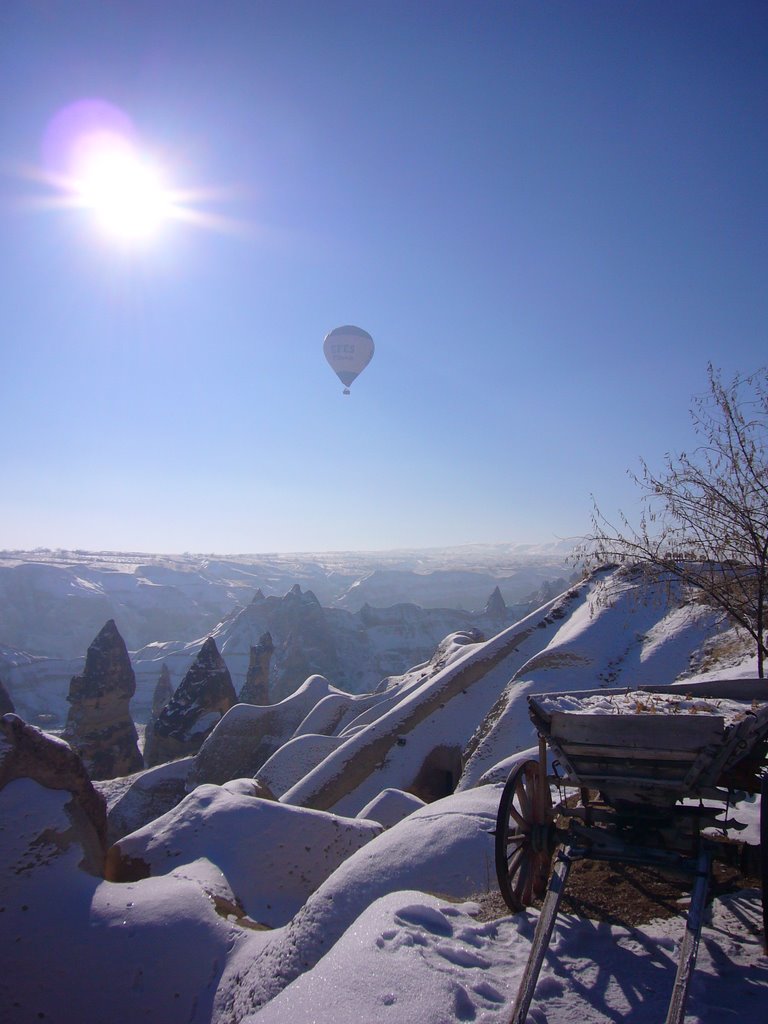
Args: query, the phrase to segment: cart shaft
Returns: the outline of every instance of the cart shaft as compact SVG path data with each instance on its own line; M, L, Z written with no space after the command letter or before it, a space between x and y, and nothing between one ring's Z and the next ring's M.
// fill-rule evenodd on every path
M565 890L567 878L573 863L570 848L559 849L535 932L529 957L510 1020L510 1024L525 1024L530 1005L553 929L559 905Z

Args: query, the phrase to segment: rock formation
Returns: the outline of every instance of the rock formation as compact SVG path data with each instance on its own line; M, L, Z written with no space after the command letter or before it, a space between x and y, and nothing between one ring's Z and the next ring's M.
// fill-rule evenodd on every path
M363 819L377 821L386 828L390 828L420 808L425 806L425 802L416 795L392 788L386 788L369 802L356 816Z
M276 750L291 737L296 729L317 704L331 693L338 693L324 677L314 674L308 678L296 692L276 705L256 706L241 703L231 709L206 739L196 757L188 778L188 788L205 783L222 784L229 780L253 776Z
M256 666L260 661L266 675L268 651L269 688L267 697L248 696L251 687L246 679L240 698L243 702L260 704L277 703L294 692L312 674L322 674L334 679L344 672L336 648L336 634L327 612L311 591L303 592L297 583L282 597L266 597L258 591L250 604L217 630L216 637L220 649L238 680L259 670ZM255 656L252 651L256 636L260 638ZM354 622L347 613L346 618Z
M0 718L0 791L18 780L30 780L47 789L69 791L73 799L64 807L70 826L56 836L40 836L37 842L39 847L44 841L62 851L73 844L79 844L84 852L80 866L89 873L99 875L103 873L107 832L106 803L102 795L95 790L81 758L69 744L30 725L14 714L9 713Z
M265 706L270 704L269 691L269 676L271 659L274 649L272 635L267 631L260 636L257 645L251 646L249 663L245 682L240 692L238 700L242 703Z
M107 837L109 846L124 836L144 826L172 809L187 795L186 780L193 760L189 757L155 767L118 780L96 782L96 789L104 795L107 803Z
M156 719L169 702L173 695L173 690L170 673L167 665L163 663L153 696L152 709L152 718Z
M145 726L143 747L146 752L147 738L152 734L156 721L173 696L173 689L170 671L167 664L163 663L153 694L152 707Z
M135 691L135 677L126 646L113 620L108 620L88 649L83 674L72 677L68 697L70 707L63 736L80 754L92 779L107 779L130 774L143 768L136 729L128 706Z
M1 680L0 681L0 715L2 715L15 712L15 707Z
M279 796L283 802L346 814L356 814L386 786L410 792L429 802L447 794L460 782L465 753L474 735L476 718L488 715L514 672L540 650L545 629L556 630L555 609L544 608L485 642L475 630L458 632L442 641L429 664L417 666L399 682L391 679L390 686L399 688L401 700L380 703L378 716L363 715L343 734L344 742L296 784Z
M292 693L312 674L332 675L339 662L332 631L328 627L327 619L323 609L312 591L303 592L297 583L271 610L278 634L284 638L275 649L276 677L272 691L272 700L280 700ZM271 601L268 597L265 606Z
M484 610L483 614L493 621L504 622L507 617L507 606L501 593L500 588L496 586L489 598Z
M208 735L226 712L238 702L228 669L213 638L209 636L171 699L147 732L145 746L145 760L149 767L196 753Z

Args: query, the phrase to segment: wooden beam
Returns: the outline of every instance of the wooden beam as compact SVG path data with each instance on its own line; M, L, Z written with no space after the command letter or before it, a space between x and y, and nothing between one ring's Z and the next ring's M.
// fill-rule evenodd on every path
M557 851L555 864L537 924L528 960L518 992L509 1024L525 1024L531 1002L551 936L560 902L564 893L568 875L573 862L570 848L564 848Z
M722 716L709 715L637 714L593 715L554 711L551 717L550 736L565 748L568 741L572 742L611 746L615 751L623 749L627 751L637 748L673 749L679 751L697 751L712 744L720 745L723 737L725 722Z
M685 1017L685 1006L690 983L695 966L711 872L712 854L708 847L702 846L699 856L695 883L687 916L684 935L681 944L677 971L665 1024L683 1024Z

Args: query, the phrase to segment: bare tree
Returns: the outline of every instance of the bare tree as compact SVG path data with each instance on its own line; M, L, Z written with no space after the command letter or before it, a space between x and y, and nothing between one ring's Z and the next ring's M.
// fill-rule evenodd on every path
M691 415L700 444L692 453L666 454L662 471L655 472L641 459L641 472L628 474L640 488L644 508L636 527L620 512L618 527L609 522L593 500L592 532L579 551L589 565L607 562L634 563L654 579L676 580L698 591L748 633L756 645L758 676L765 677L768 599L768 367L723 384L721 372L708 365L709 392L694 399Z

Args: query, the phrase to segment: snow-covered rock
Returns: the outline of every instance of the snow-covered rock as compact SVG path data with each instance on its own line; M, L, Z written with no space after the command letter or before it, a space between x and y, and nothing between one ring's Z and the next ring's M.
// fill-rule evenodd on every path
M206 783L220 784L234 778L252 776L277 749L290 738L297 727L316 704L335 690L324 676L312 675L293 694L277 704L261 707L248 704L237 704L224 715L206 739L196 756L189 780L191 786Z
M9 853L0 877L0 1019L26 1024L109 1019L110 1024L236 1024L291 1020L351 1024L380 1018L392 1024L506 1020L530 949L535 910L481 924L467 898L495 887L493 834L502 782L518 759L537 755L526 695L682 680L686 691L699 678L754 675L754 659L737 660L738 643L701 605L688 605L685 595L651 594L650 602L629 573L612 576L609 601L600 573L487 641L466 631L444 634L434 656L384 680L374 693L356 695L335 691L319 698L293 729L280 710L274 725L285 738L253 778L235 778L221 786L201 785L166 813L120 840L112 859L135 881L109 882L81 871L82 845L67 840L70 796L20 778L0 790L0 854ZM630 1017L635 1024L649 1024L664 1017L684 921L655 922L634 931L562 915L558 919L530 1016L565 1024L596 1024ZM751 1021L768 1014L768 975L763 968L759 894L746 892L716 902L704 931L690 992L689 1017L703 1024L721 1024L735 1006ZM147 814L166 783L178 792L189 770L189 760L97 785L124 823ZM420 807L384 831L385 814L417 801L419 770L425 763L449 785L458 769L431 756L442 746L459 759L460 791ZM287 802L291 795L327 803L333 814ZM760 800L748 801L748 836L756 836ZM281 802L259 800L270 779ZM340 817L337 810L381 819Z
M489 889L494 877L493 835L500 792L499 787L484 787L425 806L382 834L339 866L308 900L286 928L267 943L256 961L242 969L237 987L230 990L226 1006L221 1007L221 1021L232 1024L274 997L303 972L314 966L371 903L383 895L409 888L459 900Z
M283 1024L287 1021L317 1024L346 1024L382 1020L398 1024L444 1024L448 1021L508 1021L530 950L530 941L538 915L536 910L487 922L476 920L477 904L452 903L412 890L383 895L362 913L327 954L255 1014L244 1017L240 1024ZM677 953L684 925L681 917L656 921L640 929L590 922L562 913L558 918L527 1019L555 1024L600 1024L617 1020L648 1024L665 1019L674 978ZM752 890L716 899L705 923L686 1008L686 1020L705 1024L719 1024L733 1016L736 1005L743 1020L763 1020L768 1004L768 983L759 936L760 893Z
M385 788L392 787L409 791L428 801L452 793L462 775L465 749L476 728L496 702L516 670L538 649L545 631L554 629L553 602L487 641L478 642L474 633L453 634L441 647L441 656L402 679L386 710L375 705L354 724L365 727L347 731L348 738L300 782L281 796L283 801L353 815ZM530 746L533 728L528 726L525 746Z
M247 946L255 954L264 934L242 928L222 911L192 871L126 884L112 884L78 869L83 849L72 837L68 792L46 788L22 778L0 791L0 920L0 1019L15 1024L102 1022L113 1024L187 1024L191 1020L209 1021L219 980L228 959Z
M10 843L19 838L15 830L15 818L23 809L23 800L18 794L29 791L29 784L65 794L64 815L69 823L55 840L56 828L42 829L33 844L45 851L48 847L66 849L75 844L81 849L80 867L92 874L102 876L107 838L106 804L102 795L95 790L79 754L63 740L45 733L25 722L15 714L9 713L0 718L0 793L6 801L12 801L13 810L0 816L1 827ZM31 863L37 863L38 854L44 859L50 856L49 852L33 854L30 849ZM53 798L40 796L51 806Z
M418 796L395 789L387 788L370 801L357 815L361 818L378 821L387 829L398 823L426 804Z
M110 845L131 832L135 831L169 811L185 797L187 792L186 783L193 761L191 756L120 778L96 783L96 787L104 796L107 802L108 841Z
M161 818L118 841L109 851L107 875L111 880L131 880L138 877L157 876L204 858L222 871L234 895L251 918L272 928L286 923L312 892L343 862L382 831L376 822L341 818L332 814L287 806L245 794L241 788L202 785Z
M666 684L694 675L705 641L725 630L721 614L662 587L651 587L630 570L600 570L550 604L539 632L520 651L528 656L520 659L494 706L481 722L466 751L466 763L458 789L476 785L495 764L536 741L536 733L529 716L527 698L531 693L552 693L594 689Z
M513 970L522 971L527 944L503 942L515 929L510 923L478 922L470 916L477 905L447 902L419 891L405 890L382 896L366 909L321 961L293 982L257 1013L244 1018L240 1024L285 1024L286 1020L321 1024L357 1024L361 1021L396 1019L424 1024L443 1024L448 1021L503 1020L504 1007L514 998ZM350 977L349 964L353 962L361 968Z
M301 780L345 741L343 737L309 734L303 734L292 738L280 746L255 774L254 778L267 787L277 800Z

